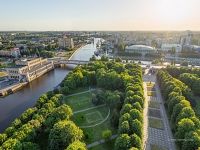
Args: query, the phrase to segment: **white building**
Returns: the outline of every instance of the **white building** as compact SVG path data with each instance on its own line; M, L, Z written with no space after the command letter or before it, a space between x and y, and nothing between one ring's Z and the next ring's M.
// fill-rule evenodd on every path
M171 49L175 49L175 52L178 53L182 51L182 46L179 44L162 44L161 49L163 51L168 52L173 50Z
M158 51L156 49L150 46L142 45L130 45L132 46L128 46L125 48L125 52L130 53L140 53L144 55L147 54L151 53L155 53Z
M66 48L72 48L73 50L74 46L73 38L67 38L65 35L63 38L59 38L58 41L58 43L59 47Z
M53 62L48 62L48 60L47 59L37 58L32 58L28 59L24 59L17 61L16 62L16 67L6 68L6 70L8 74L9 79L15 79L21 81L25 81L29 82L37 78L47 72L53 69L54 67L54 66Z

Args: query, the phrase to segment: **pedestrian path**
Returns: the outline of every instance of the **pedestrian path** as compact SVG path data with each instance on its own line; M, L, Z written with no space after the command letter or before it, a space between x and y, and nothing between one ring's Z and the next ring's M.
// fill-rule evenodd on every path
M102 144L106 142L108 142L103 139L101 139L101 140L93 142L93 143L87 145L87 149L88 148L94 147L100 144ZM117 136L117 134L113 135L112 135L110 139L111 140L116 138Z
M165 109L160 91L156 80L156 75L146 74L143 77L144 94L145 98L144 113L144 149L147 150L151 150L155 149L162 150L176 150L175 145L173 139L172 141L173 138L169 124ZM154 92L154 95L150 94Z

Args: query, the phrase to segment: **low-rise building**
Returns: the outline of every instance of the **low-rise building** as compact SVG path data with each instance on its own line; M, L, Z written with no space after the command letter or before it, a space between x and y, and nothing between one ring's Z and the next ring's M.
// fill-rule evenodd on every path
M6 70L8 74L9 79L14 79L25 82L29 82L33 80L42 75L50 70L52 70L54 67L53 62L48 62L48 60L47 59L37 58L31 58L27 59L22 59L18 61L16 61L16 67L6 68Z
M15 57L16 58L20 56L21 55L20 52L19 48L14 48L10 50L0 50L0 56L7 57Z
M125 52L130 53L140 53L144 55L147 54L151 53L155 53L158 51L156 49L150 46L142 45L130 45L132 46L128 46L125 48Z
M179 44L162 44L161 49L162 51L167 52L172 51L174 49L176 53L180 53L182 50L182 46Z

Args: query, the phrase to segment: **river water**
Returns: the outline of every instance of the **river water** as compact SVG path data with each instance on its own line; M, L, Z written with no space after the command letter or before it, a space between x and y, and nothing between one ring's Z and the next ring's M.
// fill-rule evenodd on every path
M12 121L27 109L31 107L33 107L37 100L42 94L54 89L64 78L69 72L70 71L65 68L57 68L36 79L30 83L22 89L13 94L3 98L0 98L0 133L4 131L9 125ZM96 39L95 38L94 43L86 45L83 47L77 50L71 58L73 60L89 60L89 58L93 55L95 50L96 50L96 42L100 39Z

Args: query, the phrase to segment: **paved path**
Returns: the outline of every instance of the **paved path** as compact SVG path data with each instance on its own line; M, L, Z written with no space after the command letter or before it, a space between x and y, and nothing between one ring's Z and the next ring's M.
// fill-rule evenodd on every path
M90 92L95 90L97 89L89 89L89 90L77 93L65 96L66 98L69 97L78 95Z
M151 145L156 145L162 149L162 148L168 150L176 150L172 134L169 124L165 109L161 95L156 79L156 76L154 75L148 74L148 69L146 73L143 77L144 93L145 98L144 111L144 142L143 140L144 146L143 150L151 150ZM149 126L148 119L151 118L156 118L161 120L163 124L164 128L162 129L154 128ZM159 112L160 116L158 114L158 117L154 116L150 116L149 109L150 108L149 103L151 101L157 101L159 105L159 108L154 108L150 110L153 111ZM147 88L147 82L150 82L155 83L155 87L156 95L154 96L148 96L147 93L148 89Z
M90 110L94 109L99 108L107 105L105 104L97 106L84 109L77 111L73 112L73 114L75 114L89 110Z
M93 143L87 145L87 148L95 147L95 146L105 143L106 142L108 142L103 139L101 139L101 140L93 142ZM110 139L111 140L116 138L117 136L117 134L113 135L112 135Z

